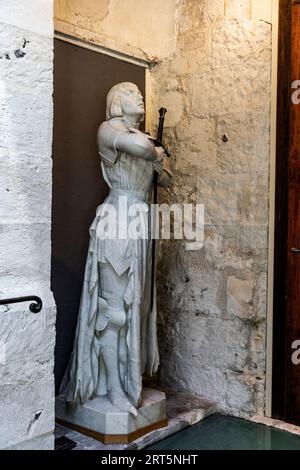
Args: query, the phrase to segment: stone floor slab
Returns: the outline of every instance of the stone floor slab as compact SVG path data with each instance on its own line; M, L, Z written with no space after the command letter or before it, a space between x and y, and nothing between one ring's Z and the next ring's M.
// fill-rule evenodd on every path
M73 441L77 444L74 450L139 450L151 445L175 433L201 421L205 418L217 412L217 404L202 397L197 396L184 392L176 392L163 387L158 388L166 393L167 401L167 406L168 426L151 432L144 436L128 444L104 444L94 439L60 425L56 426L55 438L65 436Z

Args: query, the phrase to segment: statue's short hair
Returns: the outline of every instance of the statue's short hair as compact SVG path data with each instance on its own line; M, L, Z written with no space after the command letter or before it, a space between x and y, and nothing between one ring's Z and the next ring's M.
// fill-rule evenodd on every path
M106 117L107 120L117 117L123 117L122 99L122 95L123 96L128 93L130 89L138 87L130 82L122 82L112 87L109 92L107 96Z

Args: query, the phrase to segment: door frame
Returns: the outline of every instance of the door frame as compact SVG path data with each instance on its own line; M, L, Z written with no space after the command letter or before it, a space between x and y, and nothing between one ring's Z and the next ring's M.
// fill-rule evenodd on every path
M266 416L285 420L285 353L286 297L287 246L288 213L288 172L289 138L290 97L291 77L291 24L292 0L273 0L273 39L272 52L273 56L272 87L271 149L270 170L270 203L269 236L268 292L267 346Z

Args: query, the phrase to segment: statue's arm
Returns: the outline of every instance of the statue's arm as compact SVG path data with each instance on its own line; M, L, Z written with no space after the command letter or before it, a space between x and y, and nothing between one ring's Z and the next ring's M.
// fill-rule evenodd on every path
M123 152L138 158L153 161L158 157L154 145L147 136L141 133L135 133L128 130L119 130L106 123L100 126L97 137L99 152L104 161L109 164L109 163L113 164L117 158L118 152Z
M142 158L146 160L154 161L157 157L157 156L154 144L149 139L146 135L129 132L122 132L117 136L116 143L116 147L118 151L124 152L129 154L138 158Z

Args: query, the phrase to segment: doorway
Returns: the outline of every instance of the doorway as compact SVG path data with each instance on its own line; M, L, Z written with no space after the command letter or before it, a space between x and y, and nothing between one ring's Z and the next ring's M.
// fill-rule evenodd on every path
M273 376L273 416L300 426L300 104L300 100L295 99L295 89L291 86L296 80L300 80L300 1L280 0L280 9L279 43L278 96L276 194L276 212L274 310Z
M57 312L55 362L55 379L57 392L72 351L76 326L89 238L89 228L94 218L97 206L103 202L109 190L102 177L96 142L96 135L99 124L105 120L106 96L111 87L120 82L127 81L134 82L145 96L145 68L55 38L54 44L54 120L53 143L53 188L52 211L52 251L51 286L57 306Z

